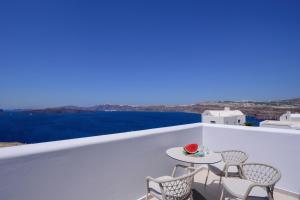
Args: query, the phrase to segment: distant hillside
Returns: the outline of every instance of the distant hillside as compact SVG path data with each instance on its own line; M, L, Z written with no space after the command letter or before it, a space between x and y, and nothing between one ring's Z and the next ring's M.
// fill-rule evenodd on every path
M23 143L15 142L0 142L0 148L3 147L8 147L20 145Z
M259 119L278 119L280 115L281 115L287 111L296 112L300 112L300 98L295 99L284 100L274 101L267 101L263 102L249 101L233 101L201 102L196 104L186 105L177 105L173 106L163 105L139 106L124 105L120 105L102 104L94 106L88 107L66 106L60 107L41 109L26 110L26 112L30 112L32 113L36 112L59 113L69 113L84 112L107 111L137 111L160 112L188 112L203 113L206 109L213 110L222 109L225 107L229 107L232 109L236 109L240 110L248 116L253 116Z
M300 98L294 98L296 99L292 99L279 101L279 104L287 104L291 105L300 106Z

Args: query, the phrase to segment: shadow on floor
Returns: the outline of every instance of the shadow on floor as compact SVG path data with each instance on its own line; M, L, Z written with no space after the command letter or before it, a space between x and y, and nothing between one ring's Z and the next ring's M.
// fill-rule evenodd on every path
M219 200L221 192L222 186L223 185L220 185L218 181L212 181L207 184L207 186L204 185L204 183L198 182L194 182L193 187L194 188L193 190L195 194L194 196L194 200Z
M193 200L207 200L201 193L196 190L193 190Z

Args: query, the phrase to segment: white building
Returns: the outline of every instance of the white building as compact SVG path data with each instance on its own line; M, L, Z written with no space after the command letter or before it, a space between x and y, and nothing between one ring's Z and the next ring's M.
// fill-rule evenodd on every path
M289 111L280 116L280 121L296 121L300 122L300 113L292 113Z
M265 120L265 121L260 122L260 127L266 127L275 128L292 129L300 130L300 122L294 121L288 121L284 120L286 121L269 120Z
M277 128L292 129L300 130L300 114L296 113L293 114L289 111L280 116L280 120L279 121L275 120L267 120L260 122L260 126L263 127Z
M242 125L246 122L246 118L244 114L241 111L237 110L230 110L230 108L229 107L225 107L224 110L207 110L202 113L202 122L205 123L219 124L238 125Z

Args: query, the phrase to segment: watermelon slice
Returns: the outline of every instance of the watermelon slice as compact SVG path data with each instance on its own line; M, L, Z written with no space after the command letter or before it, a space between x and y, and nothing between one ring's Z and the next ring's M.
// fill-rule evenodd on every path
M187 153L192 154L196 153L198 150L198 144L189 144L185 146L184 149Z

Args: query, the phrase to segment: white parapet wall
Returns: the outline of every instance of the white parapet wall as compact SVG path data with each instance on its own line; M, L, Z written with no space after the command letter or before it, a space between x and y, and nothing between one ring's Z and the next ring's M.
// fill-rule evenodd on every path
M300 195L300 131L295 130L254 127L248 127L224 125L219 125L203 124L203 128L202 132L203 136L203 143L211 149L218 150L239 149L248 153L249 157L248 162L257 162L266 163L274 166L280 170L282 174L281 179L277 185L278 188Z
M283 129L205 124L198 123L194 124L123 133L43 143L4 148L0 149L0 199L11 200L111 200L135 200L145 195L145 177L149 175L154 177L169 174L176 163L164 153L169 147L182 146L188 143L196 143L203 144L212 150L240 149L249 153L249 162L259 162L271 164L281 170L283 176L277 186L284 190L300 194L300 131Z
M181 146L185 144L195 142L202 143L202 124L186 125L169 127L101 136L59 141L11 147L0 149L0 199L7 200L121 200L133 200L142 197L145 193L145 177L149 175L154 177L163 175L170 174L175 162L165 154L166 149L177 145Z

